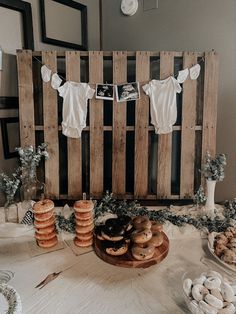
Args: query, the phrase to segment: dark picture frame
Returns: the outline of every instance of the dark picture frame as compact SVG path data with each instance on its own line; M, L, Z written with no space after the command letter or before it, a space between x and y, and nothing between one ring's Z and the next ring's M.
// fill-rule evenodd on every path
M0 7L2 7L20 12L22 16L23 36L23 45L22 49L27 49L34 50L34 41L33 30L32 15L31 4L27 2L19 0L0 0Z
M64 41L53 38L47 36L46 21L46 16L45 12L46 9L45 4L45 0L40 0L40 10L41 22L42 38L42 42L53 45L65 47L78 50L87 50L88 48L88 40L87 19L87 6L72 0L51 0L51 1L67 6L76 10L80 11L81 15L81 29L78 31L81 31L81 44Z
M6 97L4 96L0 96L0 109L18 109L19 107L19 98L17 97L10 96Z
M8 131L9 124L14 123L19 123L19 118L17 117L10 117L8 118L0 118L1 128L2 136L3 148L4 158L7 159L14 158L18 156L18 153L14 150L15 151L11 151L10 146L11 146L10 144L9 129ZM18 142L18 144L14 146L16 147L19 146L20 142L20 138Z

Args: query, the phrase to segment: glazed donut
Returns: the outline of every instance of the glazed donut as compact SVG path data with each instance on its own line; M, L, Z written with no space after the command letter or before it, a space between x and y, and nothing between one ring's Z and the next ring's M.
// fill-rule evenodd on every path
M95 226L94 231L95 236L96 234L97 239L101 240L101 241L105 240L101 234L102 228L105 226L103 225L97 225L99 226Z
M90 232L93 231L94 227L94 225L92 222L90 225L86 226L76 226L76 233L81 234L85 234Z
M164 238L163 240L163 236L161 232L157 231L152 233L152 237L148 242L148 243L153 245L154 247L158 247L162 245Z
M102 229L101 234L103 238L109 241L113 241L114 242L122 240L124 236L125 231L123 225L119 225L117 222L117 218L111 218L107 220L106 220L105 224Z
M220 300L216 297L210 294L207 294L205 297L205 302L210 305L217 309L222 309L223 307L223 301Z
M220 290L221 289L212 289L211 292L212 295L215 296L215 297L223 302L223 298L221 293Z
M123 255L127 252L128 248L128 246L126 242L122 240L120 241L114 242L106 241L102 243L104 243L103 246L105 249L106 253L110 255L117 256Z
M55 236L55 237L49 240L37 240L37 243L39 247L44 248L50 248L56 245L57 245L58 241L57 236Z
M217 309L208 304L204 301L201 300L199 303L199 308L206 314L217 314Z
M75 202L73 207L76 213L85 213L89 212L93 210L94 206L93 202L90 200L80 200Z
M81 213L79 212L75 212L75 218L81 221L87 220L93 218L93 213L92 211L91 212Z
M126 215L122 215L124 216L119 216L117 219L117 224L121 225L123 226L125 231L127 231L131 230L132 226L133 227L132 223L132 219L128 216Z
M93 219L92 218L90 219L85 220L79 221L81 220L76 220L76 225L79 226L88 226L92 224L93 224Z
M186 278L183 283L183 289L185 293L188 297L191 295L192 281L190 278Z
M93 243L93 238L87 239L89 240L84 240L80 239L77 237L75 237L74 240L74 244L79 247L88 247L92 245Z
M33 205L33 212L36 214L42 214L50 211L54 208L54 204L53 201L48 199L43 199L45 200L41 200L37 202Z
M216 244L221 244L226 245L228 242L228 238L223 234L219 234L218 236L217 234L215 241L216 239Z
M198 284L203 285L203 284L207 278L205 275L199 275L201 276L193 280L193 285Z
M159 232L163 231L163 224L159 223L161 222L155 221L151 221L151 230L152 232L156 232L159 231Z
M55 229L55 225L54 224L50 226L45 228L36 228L36 232L39 234L48 234L52 233Z
M48 234L41 234L37 232L35 234L35 238L38 240L49 240L55 237L56 235L55 231L52 232Z
M218 314L235 314L235 308L234 304L230 303L226 303L226 305L222 308L224 309L220 309L218 312Z
M53 210L50 211L45 213L40 214L36 214L35 212L34 217L35 220L40 222L43 221L49 220L53 215L53 213L54 215Z
M229 240L234 237L233 233L229 231L225 231L224 234L228 240Z
M149 241L152 237L152 233L150 229L137 229L139 230L135 230L131 235L131 240L135 243L141 244Z
M208 277L204 282L204 286L208 289L212 290L213 289L219 289L221 285L221 279L220 281L219 277Z
M234 300L234 291L232 287L227 283L226 282L222 282L221 287L221 292L224 300L228 302L233 302Z
M223 244L217 244L215 247L214 251L217 256L220 257L221 257L221 256L226 249L227 251L227 247Z
M34 224L37 229L38 228L45 228L55 224L55 220L54 216L49 219L45 221L36 221L35 219Z
M81 240L85 240L83 241L89 240L93 238L93 233L91 232L87 232L89 233L80 234L82 233L78 234L76 233L77 238L79 238Z
M235 237L236 235L236 228L234 227L229 227L225 230L231 232Z
M236 253L233 251L229 249L225 249L222 254L221 257L221 259L225 262L229 264L235 264L236 262Z
M207 295L209 292L209 290L201 284L197 284L193 285L191 293L192 293L192 297L197 301L199 302L200 301L204 299L205 295Z
M133 221L134 228L138 230L143 229L150 229L152 225L152 224L148 217L142 216L138 216L134 218Z
M131 249L132 254L135 259L138 260L147 260L152 258L155 252L155 247L152 245L145 243L143 244L134 244Z
M208 272L207 273L207 277L218 277L222 282L222 278L223 279L221 274L216 271L212 270Z

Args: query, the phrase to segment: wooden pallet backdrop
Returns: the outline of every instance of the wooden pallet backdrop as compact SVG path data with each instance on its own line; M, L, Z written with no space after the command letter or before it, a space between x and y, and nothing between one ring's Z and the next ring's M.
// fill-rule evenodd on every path
M218 54L214 51L205 53L187 52L150 52L146 51L130 52L118 51L110 52L94 51L84 52L74 51L60 52L52 51L34 52L27 50L21 50L17 52L19 92L20 137L22 146L31 145L35 146L44 141L49 144L50 159L45 162L44 171L40 173L46 184L49 197L56 199L80 199L84 190L95 198L101 198L107 187L119 198L154 199L191 199L201 180L199 172L206 150L215 155L216 139L216 123L218 80ZM170 75L176 74L180 70L202 61L201 68L201 74L197 81L189 79L183 84L183 90L178 99L178 119L173 132L165 135L154 135L154 127L150 124L149 99L140 87L141 98L131 105L129 101L120 103L93 99L89 102L87 125L83 132L81 139L73 139L67 138L61 134L61 100L57 92L51 88L50 83L42 83L40 76L40 60L50 68L53 72L60 71L66 78L77 82L86 81L94 88L96 83L102 83L107 81L114 84L135 81L139 81L141 87L151 79L164 79ZM110 123L105 123L108 107L112 116ZM127 122L133 119L131 115L135 116L133 124Z

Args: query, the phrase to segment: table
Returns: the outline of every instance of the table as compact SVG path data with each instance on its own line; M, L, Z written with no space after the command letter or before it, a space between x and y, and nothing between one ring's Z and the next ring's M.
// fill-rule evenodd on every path
M64 249L35 257L30 257L27 243L32 236L23 236L15 238L0 238L0 269L7 269L14 272L15 276L9 283L17 290L21 297L23 309L23 313L33 314L70 314L96 314L116 313L129 314L146 313L173 314L189 313L184 303L182 292L181 277L187 269L200 265L204 270L204 265L199 261L203 253L203 241L200 237L190 238L190 235L181 239L171 239L169 255L158 265L154 265L147 269L132 269L122 268L108 264L98 258L93 251L76 257L68 246ZM33 288L50 273L59 271L64 270L56 279L40 290Z

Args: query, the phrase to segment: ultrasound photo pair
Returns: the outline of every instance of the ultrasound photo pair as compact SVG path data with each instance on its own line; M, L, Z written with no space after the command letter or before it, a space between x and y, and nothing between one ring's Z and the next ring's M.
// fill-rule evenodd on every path
M139 83L137 82L132 82L134 83L129 83L117 85L109 84L97 84L96 87L96 98L98 99L113 100L114 98L114 89L115 87L116 98L117 102L129 101L136 100L140 98Z

